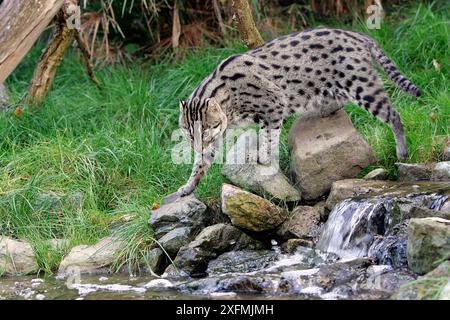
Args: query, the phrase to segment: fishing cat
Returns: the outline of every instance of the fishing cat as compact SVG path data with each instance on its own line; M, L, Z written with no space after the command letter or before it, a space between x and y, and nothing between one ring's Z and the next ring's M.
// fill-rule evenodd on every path
M353 102L389 125L395 137L397 158L403 160L408 155L401 121L398 113L392 108L380 78L373 65L373 60L384 70L388 77L397 87L414 96L420 96L420 90L402 75L374 41L366 35L338 29L321 28L299 32L277 38L255 49L242 54L236 54L222 61L210 75L205 78L186 101L180 101L180 113L179 124L184 134L194 149L196 155L192 173L187 183L175 193L167 197L164 201L169 202L178 197L192 193L205 173L213 162L219 139L227 128L254 123L260 126L258 162L264 164L270 163L272 155L270 150L276 150L279 142L280 129L284 118L296 112L304 116L324 116L340 109L346 102Z

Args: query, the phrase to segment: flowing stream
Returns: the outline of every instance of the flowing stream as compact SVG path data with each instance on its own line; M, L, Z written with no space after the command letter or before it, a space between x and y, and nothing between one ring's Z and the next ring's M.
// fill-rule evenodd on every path
M438 211L448 199L448 196L432 194L430 195L416 195L400 198L377 196L369 198L347 199L337 204L331 212L327 221L323 226L316 248L299 247L293 254L283 254L275 241L271 250L249 250L226 252L208 264L207 277L198 279L182 278L131 277L125 274L120 274L101 276L82 276L78 279L59 279L53 276L39 278L35 276L7 277L0 278L0 299L166 299L310 299L387 299L401 285L416 278L406 267L406 227L404 214L414 205L431 210Z

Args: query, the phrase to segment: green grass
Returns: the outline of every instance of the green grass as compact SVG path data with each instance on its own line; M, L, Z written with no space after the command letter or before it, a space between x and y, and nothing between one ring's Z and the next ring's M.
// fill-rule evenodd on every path
M171 161L171 132L177 128L178 100L187 97L195 87L214 67L220 60L234 53L245 51L242 46L232 42L229 49L211 48L191 51L182 61L149 66L134 65L110 67L97 72L102 84L102 91L95 88L86 77L80 62L70 55L64 60L45 104L37 110L24 111L20 117L9 114L0 114L0 234L30 240L34 247L41 269L46 272L54 271L62 255L74 245L91 243L111 233L111 227L118 224L122 215L133 215L135 219L121 226L116 233L128 243L120 255L119 267L123 262L138 263L152 241L152 234L146 223L152 202L160 202L165 195L176 190L186 181L191 169L189 165L173 165ZM400 113L404 124L411 162L439 161L440 146L449 135L450 110L449 61L450 44L449 5L446 9L422 6L413 10L403 10L404 20L393 17L381 29L369 32L397 64L400 70L422 89L423 97L415 99L394 88L390 82L386 83L394 106ZM375 151L380 166L394 172L395 144L389 128L364 111L350 105L347 109L353 122ZM39 51L36 47L9 79L8 84L14 100L19 102L27 88ZM195 193L206 202L218 201L221 184L226 180L220 175L220 165L214 165ZM63 251L51 250L46 241L54 238L66 238L69 245ZM288 167L287 147L283 142L282 151L283 166ZM441 71L437 73L432 64L434 58L441 64ZM291 120L285 123L284 142ZM353 29L365 31L358 24Z

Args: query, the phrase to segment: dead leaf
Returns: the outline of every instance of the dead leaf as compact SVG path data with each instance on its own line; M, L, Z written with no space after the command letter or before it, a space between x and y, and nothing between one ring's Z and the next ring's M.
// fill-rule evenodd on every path
M22 113L22 109L19 107L18 106L15 110L15 115L16 117L20 117Z
M158 203L156 202L154 202L152 206L152 210L155 210L159 208Z

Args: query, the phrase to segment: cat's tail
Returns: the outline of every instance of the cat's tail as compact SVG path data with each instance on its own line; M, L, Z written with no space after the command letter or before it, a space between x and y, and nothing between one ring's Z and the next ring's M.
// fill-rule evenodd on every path
M419 97L421 94L420 90L410 81L400 73L395 65L386 55L378 45L371 39L366 39L369 40L369 48L372 56L383 69L386 73L388 77L397 87L406 92L414 96Z

